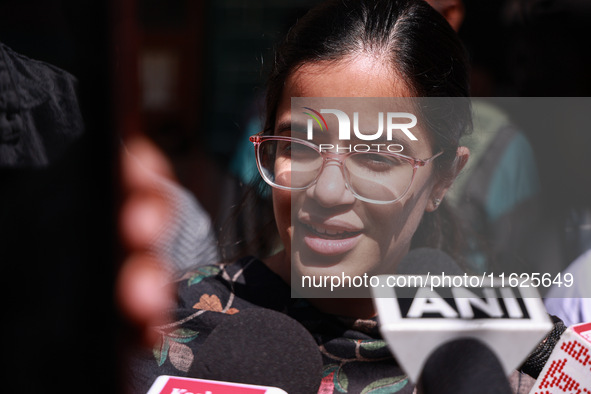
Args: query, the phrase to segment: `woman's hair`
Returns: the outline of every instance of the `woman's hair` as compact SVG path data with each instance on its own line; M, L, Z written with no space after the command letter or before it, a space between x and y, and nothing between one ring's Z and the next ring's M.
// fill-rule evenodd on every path
M402 77L415 97L468 97L469 93L467 54L456 33L442 16L423 0L330 0L312 9L289 31L283 43L277 50L267 86L265 130L273 130L277 109L286 80L301 66L308 63L339 61L353 56L366 54L388 62L393 71ZM459 139L471 123L470 107L466 99L464 108L454 108L454 125L441 132L433 129L435 149L444 150L444 155L436 161L440 169L450 166L455 158Z
M422 0L329 0L309 11L287 34L284 41L276 52L267 86L265 130L272 133L280 100L287 78L305 64L323 62L335 62L361 55L368 55L387 62L395 74L402 77L414 97L467 97L469 93L467 56L464 48L456 34L443 17ZM430 128L432 142L436 151L443 150L444 154L435 161L438 177L447 177L453 175L453 166L460 137L468 130L471 123L470 107L467 99L458 105L458 100L450 100L455 115L442 122L438 119L438 128ZM442 244L441 239L433 240L432 231L442 234L442 229L433 228L435 224L449 222L438 217L441 213L441 206L436 215L425 215L421 227L430 227L418 232L431 241L418 241L421 246ZM448 111L438 107L440 114Z

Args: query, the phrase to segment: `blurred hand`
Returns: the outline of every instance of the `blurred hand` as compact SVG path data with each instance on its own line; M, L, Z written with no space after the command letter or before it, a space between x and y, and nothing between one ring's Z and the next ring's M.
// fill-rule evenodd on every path
M119 220L120 234L126 253L117 281L117 299L123 315L138 331L143 341L150 346L158 338L150 330L150 326L164 323L167 319L167 310L174 305L174 297L170 287L165 285L171 280L165 262L160 260L149 249L161 229L167 225L172 207L165 197L159 193L152 180L155 174L171 179L174 178L170 165L161 152L145 137L135 136L126 141L120 152L121 161L123 198Z

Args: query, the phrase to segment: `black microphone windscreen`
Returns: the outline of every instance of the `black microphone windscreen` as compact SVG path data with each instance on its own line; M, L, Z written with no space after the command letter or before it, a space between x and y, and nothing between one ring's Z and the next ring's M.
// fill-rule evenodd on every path
M245 309L230 317L214 329L199 350L189 373L189 377L278 387L289 393L317 393L322 377L322 358L316 342L311 335L299 322L284 314L268 309Z
M554 325L552 329L548 334L531 353L519 369L522 372L527 374L535 379L537 379L544 367L561 336L567 328L561 320L554 316L549 316L552 318Z
M435 393L440 394L471 394L475 393L486 394L498 394L513 393L500 363L496 356L488 347L478 340L469 338L464 338L448 342L438 347L431 355L425 364L419 383L422 393L427 394Z
M464 272L449 255L442 251L437 249L429 248L424 247L411 250L401 261L397 269L396 274L401 275L409 275L413 274L417 275L438 274L444 273L447 275L463 275Z

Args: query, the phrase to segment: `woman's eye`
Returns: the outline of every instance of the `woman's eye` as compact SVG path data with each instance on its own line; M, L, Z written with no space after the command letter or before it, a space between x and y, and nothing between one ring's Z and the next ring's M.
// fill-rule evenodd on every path
M301 157L316 156L318 156L318 154L315 150L310 147L303 144L297 143L292 143L291 146L291 151L293 156L297 155Z
M378 154L368 154L370 155L365 155L365 159L367 163L383 164L387 165L393 163L393 161L390 157Z
M381 171L390 169L397 166L401 164L400 160L394 157L385 155L377 154L366 154L357 156L355 161L360 165L362 165L375 171Z
M288 142L279 142L277 146L277 151L278 155L283 156L291 156L292 144Z

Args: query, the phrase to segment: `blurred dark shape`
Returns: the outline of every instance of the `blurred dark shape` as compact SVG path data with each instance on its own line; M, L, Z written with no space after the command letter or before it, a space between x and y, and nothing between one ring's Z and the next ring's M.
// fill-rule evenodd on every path
M76 94L76 79L65 71L45 63L33 60L14 52L6 46L0 43L0 112L0 167L32 168L45 166L59 158L67 149L84 131L84 127Z
M114 275L116 264L114 198L115 139L108 101L110 84L109 63L108 7L105 1L16 0L0 2L0 37L17 55L3 46L0 56L0 104L2 138L0 178L2 189L0 196L0 259L3 264L2 298L4 302L3 326L5 369L3 392L36 391L75 392L81 390L98 393L117 392L117 346L115 332L117 319L113 302ZM75 92L76 79L80 90Z

